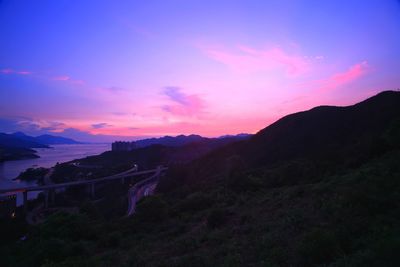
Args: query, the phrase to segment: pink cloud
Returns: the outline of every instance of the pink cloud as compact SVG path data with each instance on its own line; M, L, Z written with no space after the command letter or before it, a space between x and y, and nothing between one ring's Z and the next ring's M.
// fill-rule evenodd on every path
M274 47L266 49L260 50L241 45L237 47L234 52L224 49L202 48L203 52L209 57L214 60L224 64L236 71L243 72L268 71L278 69L282 69L289 75L296 75L301 74L309 70L310 65L307 59L303 56L289 53L278 47Z
M6 68L8 69L4 69L0 70L0 73L5 74L14 74L25 75L29 75L33 73L29 71L16 71L12 69Z
M72 84L81 85L85 84L85 81L81 80L70 80L70 81Z
M16 73L23 75L29 75L33 73L29 71L20 71Z
M367 61L363 61L352 66L346 71L345 72L337 73L328 78L328 79L320 81L320 86L319 86L321 91L325 91L334 89L346 84L347 84L358 79L367 73L370 69L368 64Z
M137 25L130 20L129 18L125 17L119 17L118 20L120 23L129 29L134 33L138 35L140 35L146 38L151 39L155 38L156 36L155 34L146 28L142 26Z
M190 95L184 93L181 88L177 87L165 87L163 93L167 97L171 103L162 107L162 110L175 115L184 116L192 116L197 115L202 112L205 106L204 100L199 96L194 94Z
M14 72L12 69L2 69L0 72L4 74L10 74Z
M52 78L52 80L65 82L69 82L69 83L77 85L81 85L85 84L85 81L81 80L76 80L71 78L70 76L66 75L62 75L60 76L56 76Z
M60 81L66 81L70 80L70 77L66 75L62 75L64 76L59 76L53 77L53 80Z

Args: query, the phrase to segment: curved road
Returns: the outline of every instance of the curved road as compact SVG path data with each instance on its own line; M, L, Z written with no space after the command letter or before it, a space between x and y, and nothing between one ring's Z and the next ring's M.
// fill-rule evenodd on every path
M128 194L128 207L127 216L133 215L136 209L136 203L145 196L152 195L158 183L159 178L162 171L167 170L167 168L166 167L158 166L157 170L153 175L148 178L137 183L134 186L129 189Z

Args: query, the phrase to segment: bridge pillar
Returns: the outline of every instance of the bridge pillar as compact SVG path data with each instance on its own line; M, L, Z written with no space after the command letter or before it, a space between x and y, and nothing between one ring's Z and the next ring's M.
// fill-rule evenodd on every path
M49 190L45 190L44 195L45 199L44 197L44 204L45 208L48 208L49 204Z
M121 183L122 185L125 184L125 177L121 178Z
M23 210L25 214L27 213L28 209L28 193L29 192L25 191L23 193Z
M50 204L53 205L55 204L55 194L56 196L55 191L54 189L50 189L50 193L49 191L50 195Z
M91 183L90 186L90 195L93 200L95 197L95 183Z

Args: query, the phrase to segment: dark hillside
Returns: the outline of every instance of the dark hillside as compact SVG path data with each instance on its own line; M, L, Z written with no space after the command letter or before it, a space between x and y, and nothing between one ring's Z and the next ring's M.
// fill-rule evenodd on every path
M80 205L78 214L55 213L42 224L10 231L18 222L5 221L1 227L0 254L3 266L143 266L160 267L164 266L269 267L362 267L395 267L400 266L400 149L399 92L384 92L361 103L348 107L320 107L287 116L261 131L250 140L227 144L214 150L207 150L199 143L181 147L152 146L123 154L105 153L98 157L89 157L81 163L115 166L140 161L147 167L160 163L170 163L168 174L160 181L157 195L145 198L137 204L137 213L131 217L101 217L103 208L97 201ZM126 196L118 193L118 197L107 197L102 200L110 210L124 209L121 204ZM22 242L17 239L21 236L28 237ZM109 187L111 193L117 187Z
M383 148L379 146L385 145L382 135L391 125L400 119L400 92L388 91L379 94L353 106L345 107L340 107L322 106L314 108L308 111L296 113L285 117L281 119L257 133L242 149L245 158L248 158L251 163L256 165L261 164L298 157L306 157L319 158L321 155L343 157L343 153L350 153L357 157L361 153L372 153ZM351 147L359 151L352 151L347 147ZM371 140L378 141L378 143L372 143ZM342 151L345 146L346 151Z
M179 181L187 180L189 184L202 182L209 177L214 177L227 174L232 168L236 170L267 169L288 161L302 161L301 165L306 165L315 170L313 175L307 177L330 174L346 168L351 168L359 166L367 160L380 155L392 147L394 141L398 135L397 130L400 124L400 92L388 91L379 94L355 105L346 107L320 106L310 110L289 115L281 119L260 131L250 139L233 143L216 150L180 169ZM159 189L163 190L165 184L161 184ZM173 174L170 181L175 184L172 180L176 178Z
M47 148L48 146L30 138L25 138L25 136L22 136L14 134L10 134L0 133L0 146L4 147L21 148Z

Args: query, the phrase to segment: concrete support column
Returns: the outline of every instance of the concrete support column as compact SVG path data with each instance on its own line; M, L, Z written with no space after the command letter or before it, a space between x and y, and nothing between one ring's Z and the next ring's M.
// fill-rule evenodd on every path
M93 200L95 197L95 183L91 183L90 186L90 195Z
M23 193L23 207L24 213L27 213L28 209L28 193L29 192L25 191Z
M53 205L55 204L55 190L54 189L50 189L50 204Z
M44 192L44 198L45 196L44 200L44 204L45 208L48 208L49 204L49 192L50 191L46 190Z
M122 178L121 179L121 184L125 184L125 177L124 177Z

